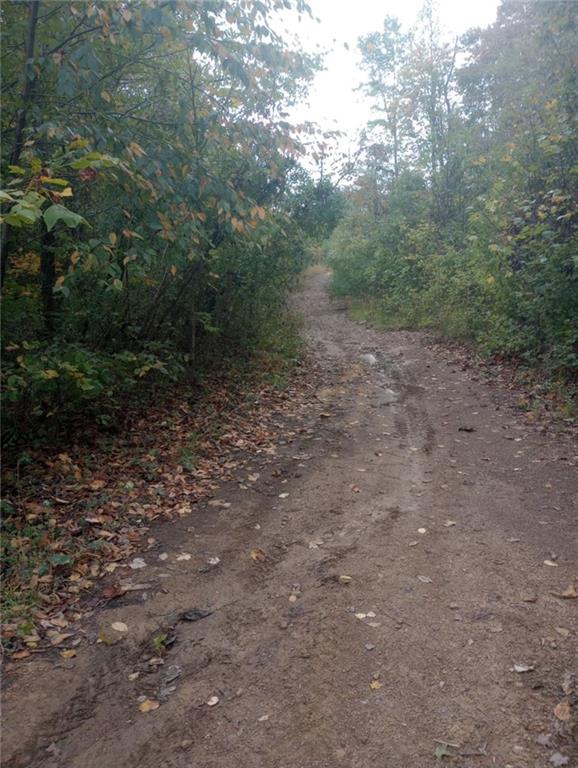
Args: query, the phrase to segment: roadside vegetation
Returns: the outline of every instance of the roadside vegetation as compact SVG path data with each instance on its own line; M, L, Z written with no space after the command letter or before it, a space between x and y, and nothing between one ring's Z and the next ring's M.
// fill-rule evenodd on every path
M316 208L334 188L326 181L315 182L297 165L303 139L313 141L311 125L291 126L284 110L303 94L320 62L279 37L274 22L280 8L297 13L309 12L303 1L250 3L60 2L9 2L3 5L2 220L4 444L18 451L88 420L113 427L131 392L140 397L151 385L195 379L234 358L249 358L255 350L269 349L279 333L285 298L308 259L311 236L317 236Z
M573 390L578 373L578 218L576 208L578 185L578 84L576 63L578 8L574 2L523 3L515 0L502 3L496 23L486 29L473 29L460 39L448 44L438 29L432 4L426 3L417 27L406 33L395 18L386 18L383 28L358 42L365 75L363 90L374 105L375 119L368 125L360 148L361 166L348 191L348 210L327 246L335 294L353 296L357 312L392 327L427 327L476 346L481 353L540 368L542 379Z
M276 393L291 385L291 369L302 356L297 321L286 314L286 299L319 241L329 236L339 211L339 193L327 178L313 179L298 162L305 147L324 143L311 124L291 125L286 110L303 95L321 62L278 34L281 14L310 14L303 0L193 3L122 0L83 2L5 2L3 6L1 217L4 489L2 506L4 601L14 622L3 637L14 651L23 635L35 646L33 626L54 611L77 601L98 575L137 546L152 518L171 516L204 494L209 461L216 477L223 470L219 461L238 439L248 442L256 398L275 404ZM181 480L187 475L190 494L183 497Z

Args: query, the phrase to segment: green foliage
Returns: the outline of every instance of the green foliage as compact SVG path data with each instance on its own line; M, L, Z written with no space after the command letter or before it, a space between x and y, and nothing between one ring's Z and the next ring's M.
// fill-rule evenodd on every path
M287 46L274 29L280 4L273 0L255 3L128 2L124 0L81 2L59 0L50 4L7 2L2 9L5 38L3 63L2 164L4 187L0 194L5 365L5 435L10 441L51 421L54 426L88 407L92 415L117 408L120 397L145 378L198 374L234 355L254 350L284 307L284 298L308 256L303 229L311 226L299 213L288 179L300 150L298 134L286 120L283 110L304 92L318 61ZM303 0L286 0L284 11L310 12Z
M431 327L462 340L474 341L485 354L510 356L542 368L556 379L573 380L578 372L578 221L576 206L578 187L578 136L575 123L576 77L569 54L578 44L576 7L572 3L526 4L510 2L500 7L498 23L485 30L474 30L463 39L465 65L454 73L450 49L440 41L431 9L428 5L413 38L401 37L398 27L388 19L384 33L360 41L364 62L372 77L366 89L388 120L379 126L385 133L384 142L364 143L365 162L348 198L348 210L328 245L334 273L333 291L361 298L388 324ZM391 98L403 91L405 127L397 122L398 155L392 168ZM402 59L392 53L395 41L404 46ZM427 38L427 49L418 43Z
M102 420L107 414L120 406L122 396L144 380L164 378L175 380L183 370L170 350L152 344L150 350L137 353L126 351L115 353L97 352L75 344L30 342L8 347L3 364L2 377L4 406L21 431L47 422L52 426L77 413L91 414Z

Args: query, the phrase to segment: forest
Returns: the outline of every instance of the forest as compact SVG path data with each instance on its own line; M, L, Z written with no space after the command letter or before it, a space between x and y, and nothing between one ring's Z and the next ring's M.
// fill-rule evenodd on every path
M2 485L0 532L3 764L18 768L269 768L322 767L561 768L578 764L578 681L576 666L578 583L578 4L577 0L92 0L4 0L0 4L1 129L0 170Z
M149 390L153 384L183 381L260 349L272 351L284 329L283 308L286 296L320 244L334 273L333 292L358 299L360 311L389 326L428 327L476 346L482 352L538 367L553 386L574 381L578 367L578 304L576 195L578 179L576 4L569 2L502 4L496 23L450 42L441 34L433 5L427 2L416 25L407 32L394 17L358 42L361 55L360 87L376 115L363 131L355 154L333 176L313 171L312 148L324 140L311 124L292 125L288 110L303 96L322 61L281 38L273 21L278 11L311 14L305 2L151 2L74 3L4 3L2 163L3 402L5 444L18 450L49 431L62 430L80 414L107 426L131 393Z
M175 385L259 349L274 351L284 299L306 262L310 237L321 238L316 213L335 191L322 179L318 184L298 165L297 156L312 129L289 124L285 110L302 95L320 62L280 39L270 22L279 8L307 14L304 2L123 2L10 2L3 5L2 228L4 441L18 450L51 431L62 431L80 415L108 426L130 395L165 381Z
M359 41L363 72L362 90L372 104L375 117L367 127L360 146L360 168L347 193L348 206L326 249L334 274L334 292L360 298L358 312L388 327L425 327L476 346L481 353L537 368L549 387L570 386L574 391L578 369L578 222L576 208L578 188L578 128L577 5L572 2L504 2L498 9L497 21L486 29L473 29L451 43L441 34L432 5L426 3L416 26L407 33L395 18L386 17L383 27Z
M78 545L76 518L63 516L62 539L47 531L55 502L36 500L47 477L83 476L66 451L71 445L82 451L124 440L138 419L171 408L170 397L183 396L185 411L207 420L246 390L270 384L281 391L308 355L289 301L310 265L331 269L330 295L345 298L352 315L384 328L428 329L485 357L531 371L543 393L559 400L564 418L573 418L578 368L578 126L577 5L573 2L503 2L494 23L449 40L428 0L411 29L388 15L379 29L358 39L359 91L373 109L354 149L346 152L339 133L291 118L324 64L322 55L309 53L296 35L279 32L281 19L315 16L304 0L212 1L119 0L87 2L3 2L1 247L2 265L2 439L5 450L4 565L18 607L21 593L36 601L39 577L51 588L67 578L86 552ZM171 448L179 472L196 470L198 435L195 426L182 447ZM146 482L160 473L156 456L165 449L154 447L142 465ZM99 477L80 486L94 492L104 481ZM102 459L86 458L88 475ZM82 514L100 502L85 498Z

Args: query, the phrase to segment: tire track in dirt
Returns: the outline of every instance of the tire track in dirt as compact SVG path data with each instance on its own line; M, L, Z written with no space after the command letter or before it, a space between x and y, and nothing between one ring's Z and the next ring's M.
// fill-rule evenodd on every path
M421 768L436 764L435 749L445 741L449 766L545 767L555 751L573 761L572 720L563 723L552 714L559 700L575 701L561 686L574 664L577 601L562 601L554 596L577 576L575 469L557 458L576 449L542 435L494 403L487 386L457 373L430 353L417 333L382 333L354 323L326 295L327 274L311 276L296 301L305 318L307 338L325 378L310 409L286 424L290 437L280 443L270 464L254 458L255 493L231 483L217 493L230 507L199 505L189 517L157 528L157 545L147 554L146 581L154 585L138 602L121 599L86 623L86 642L72 663L46 659L19 666L5 697L5 764L11 767L130 768L357 768L381 765ZM174 624L177 638L157 667L150 640ZM114 620L126 622L130 633L113 647L95 641ZM195 623L177 622L175 617L194 606L215 608L213 615ZM160 708L146 715L138 712L139 695L160 700ZM162 678L172 666L180 672L163 696ZM520 675L510 670L516 662L534 665L534 671ZM554 550L558 566L543 566ZM206 706L211 696L219 697L217 706ZM217 556L221 562L208 568L208 559ZM257 548L266 560L250 557Z

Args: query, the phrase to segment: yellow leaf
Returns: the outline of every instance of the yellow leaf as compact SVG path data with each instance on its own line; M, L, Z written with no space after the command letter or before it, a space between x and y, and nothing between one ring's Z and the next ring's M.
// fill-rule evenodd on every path
M370 688L373 690L378 690L382 687L382 683L377 680L373 680L370 684Z
M71 187L66 187L63 191L59 193L61 198L62 197L68 198L73 196L73 191Z
M71 265L75 265L79 261L80 257L80 253L79 251L75 251L71 254L70 259Z
M60 633L55 631L53 632L47 632L51 645L56 646L63 642L67 639L72 636L71 633Z
M42 374L43 378L48 380L58 378L59 374L56 370L52 369L48 369L43 371L42 370Z
M170 269L171 274L175 277L177 272L177 269L175 265L172 265Z
M111 232L110 234L109 232L109 240L112 245L115 245L117 242L117 236L115 232Z
M149 699L145 699L139 706L139 710L143 713L147 713L158 709L160 705L158 701Z
M132 152L134 154L139 157L146 155L145 151L140 146L139 144L133 141L129 144L129 148Z
M111 101L111 97L110 93L104 90L100 93L101 97L105 102L110 103Z
M76 652L73 648L68 650L64 650L60 652L61 657L65 659L75 658L74 657L76 656Z

